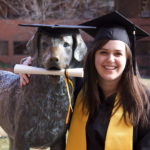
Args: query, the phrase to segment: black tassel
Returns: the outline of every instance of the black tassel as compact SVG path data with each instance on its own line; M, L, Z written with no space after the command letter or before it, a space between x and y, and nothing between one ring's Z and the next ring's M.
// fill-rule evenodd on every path
M133 34L132 45L132 62L134 74L136 77L136 28L134 24Z

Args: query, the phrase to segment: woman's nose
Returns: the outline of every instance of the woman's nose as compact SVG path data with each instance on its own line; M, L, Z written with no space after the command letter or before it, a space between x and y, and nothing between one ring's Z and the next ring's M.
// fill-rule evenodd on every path
M108 57L108 61L113 62L115 62L115 58L113 54L109 54Z

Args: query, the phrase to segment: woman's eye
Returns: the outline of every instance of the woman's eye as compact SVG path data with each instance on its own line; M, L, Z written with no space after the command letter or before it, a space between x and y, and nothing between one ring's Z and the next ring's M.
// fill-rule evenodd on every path
M123 54L119 53L116 53L116 55L121 56Z
M64 44L64 47L69 47L70 46L66 41Z
M45 42L43 42L42 45L44 47L48 47L48 44Z
M99 52L102 54L107 54L107 52L103 51Z

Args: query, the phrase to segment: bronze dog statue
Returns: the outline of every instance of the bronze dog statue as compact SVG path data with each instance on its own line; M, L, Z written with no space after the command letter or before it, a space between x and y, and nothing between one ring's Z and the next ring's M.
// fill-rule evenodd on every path
M51 150L64 150L66 141L65 140L65 136L68 125L65 123L68 110L69 103L68 98L64 77L57 76L37 75L31 75L30 80L30 84L20 89L19 75L4 71L0 71L0 125L8 135L9 137L10 146L9 150L29 150L30 147L35 148L40 148L44 149L50 147L51 147ZM87 49L79 33L71 36L67 36L59 38L52 37L46 34L41 31L37 31L27 44L27 49L29 53L33 60L32 66L43 67L41 68L51 69L72 68L76 66L80 60L85 56ZM72 79L74 83L74 79L72 78Z

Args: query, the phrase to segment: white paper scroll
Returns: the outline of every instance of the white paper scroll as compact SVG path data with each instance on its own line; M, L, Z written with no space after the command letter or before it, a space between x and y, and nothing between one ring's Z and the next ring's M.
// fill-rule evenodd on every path
M28 66L24 65L16 64L14 68L14 73L18 73L33 74L37 74L48 75L52 75L65 76L65 69L57 70L47 70L43 68L34 67L32 66ZM74 77L83 77L84 74L83 69L84 68L72 68L70 69L69 67L68 71L68 75Z

